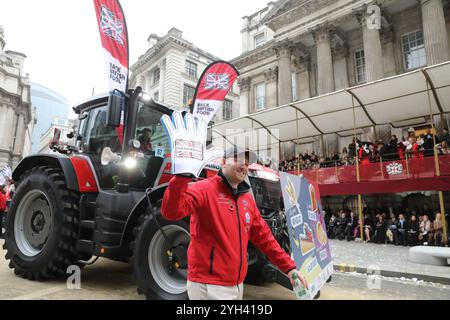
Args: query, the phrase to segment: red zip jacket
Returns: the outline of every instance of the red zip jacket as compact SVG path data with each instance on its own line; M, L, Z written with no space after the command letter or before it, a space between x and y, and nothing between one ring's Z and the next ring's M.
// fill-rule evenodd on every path
M6 205L7 203L7 197L5 193L4 195L4 193L0 191L0 212L2 212L6 211L7 207ZM1 234L1 230L0 232Z
M194 183L191 178L176 176L170 181L162 202L162 216L168 220L177 221L190 215L190 224L191 240L188 250L188 280L200 283L228 286L236 285L243 282L247 273L247 246L249 240L254 244L282 271L286 273L297 267L289 255L285 253L273 236L268 226L261 216L253 197L249 192L250 186L244 182L239 185L236 195L220 171L217 176Z

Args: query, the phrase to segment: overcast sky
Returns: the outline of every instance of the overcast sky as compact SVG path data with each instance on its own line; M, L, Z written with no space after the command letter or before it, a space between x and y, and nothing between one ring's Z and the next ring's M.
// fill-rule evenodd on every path
M97 93L106 92L108 88L103 54L92 0L0 0L0 23L5 29L6 50L20 51L27 55L25 70L29 75L31 81L49 87L67 98L73 104L91 95L93 87ZM152 33L164 36L170 28L175 27L183 31L183 37L197 46L225 60L231 59L241 54L241 41L242 17L253 13L265 7L269 0L229 0L225 1L209 0L159 0L121 0L129 31L130 53L130 64L134 63L147 49L147 38Z

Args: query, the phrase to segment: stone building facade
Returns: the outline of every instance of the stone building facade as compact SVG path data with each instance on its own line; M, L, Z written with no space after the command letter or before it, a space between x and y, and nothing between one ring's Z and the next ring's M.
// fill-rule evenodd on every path
M243 40L243 53L232 61L241 72L240 85L240 111L241 115L287 104L293 101L301 100L407 72L423 67L448 61L450 57L450 0L380 0L376 1L358 0L280 0L253 14L243 18L244 26L241 32ZM326 154L340 150L349 143L352 137L339 137L335 134L315 138L315 142L296 146L291 143L285 146L288 154L314 150ZM395 129L388 126L379 126L368 129L363 139L387 139L391 134L401 134L402 129ZM436 119L439 127L448 126L448 115Z
M30 93L30 85L28 75L24 73L24 65L26 57L23 53L12 51L4 51L6 43L4 35L4 30L0 26L0 168L6 165L14 167L19 163L22 158L30 154L31 150L31 136L34 124L34 113L32 109Z
M181 31L173 27L165 36L160 37L152 33L148 39L149 49L131 67L132 74L130 80L131 87L141 86L145 92L155 99L154 100L163 102L173 107L183 109L187 108L189 99L193 97L198 80L206 67L212 62L220 59L205 51L195 46L190 42L184 39ZM223 110L218 110L216 115L213 120L216 123L221 121L239 117L239 104L238 87L236 83L226 98Z

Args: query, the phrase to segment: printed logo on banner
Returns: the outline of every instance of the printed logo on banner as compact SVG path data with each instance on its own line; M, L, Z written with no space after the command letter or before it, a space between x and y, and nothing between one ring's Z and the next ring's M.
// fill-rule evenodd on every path
M229 87L229 75L227 74L206 74L205 89L206 90L227 90Z
M308 216L309 220L316 222L317 221L317 217L316 213L312 211L308 211Z
M201 143L193 141L181 140L176 140L175 143L175 148L176 156L179 158L185 158L192 159L203 160L203 146Z
M102 30L105 35L111 38L121 45L124 45L124 38L123 34L124 30L124 25L122 21L116 18L112 11L103 5L102 4L101 11L101 18L100 16L101 26Z
M319 254L320 258L321 261L325 260L328 256L327 251L325 250L321 250Z
M390 175L398 175L403 173L403 165L399 163L395 162L393 162L386 166L387 173Z
M291 217L291 223L293 228L295 228L303 223L303 218L301 213Z

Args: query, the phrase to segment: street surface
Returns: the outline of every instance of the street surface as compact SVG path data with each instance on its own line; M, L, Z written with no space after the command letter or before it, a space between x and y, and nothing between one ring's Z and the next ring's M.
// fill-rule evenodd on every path
M132 275L132 268L129 264L102 259L93 265L83 269L81 275L81 290L68 290L64 279L41 282L29 281L14 275L13 271L7 267L7 262L4 258L5 252L0 248L0 299L43 299L66 300L124 300L145 299L136 293L136 287ZM320 299L344 300L349 299L428 299L432 300L445 299L450 299L450 286L419 281L405 280L386 278L381 278L379 282L370 280L366 275L336 272L333 276L333 281L325 286L321 293ZM294 300L295 296L292 292L276 284L268 284L262 287L246 285L244 299L279 300ZM376 287L378 283L381 288L372 290L368 288L368 282L370 287ZM4 240L0 240L1 246Z

